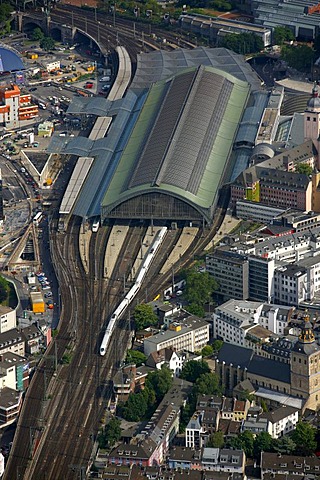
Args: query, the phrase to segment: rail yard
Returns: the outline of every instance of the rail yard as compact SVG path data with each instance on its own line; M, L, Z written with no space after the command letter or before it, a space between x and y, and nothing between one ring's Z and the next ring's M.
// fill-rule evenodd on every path
M153 253L148 269L132 299L119 315L102 356L99 352L111 315L135 283L139 269L150 252L150 248L142 249L148 231L153 228L153 223L133 221L118 225L115 219L88 236L88 244L84 246L83 235L84 224L79 216L69 214L63 231L58 231L59 219L57 211L50 224L50 251L60 288L62 308L58 332L45 355L36 369L26 394L15 437L3 479L32 479L36 480L84 478L88 468L92 462L98 430L105 415L111 393L110 379L121 362L132 337L130 311L136 302L152 299L170 283L171 269L177 264L177 269L185 266L193 255L202 251L219 227L223 218L228 199L228 190L222 190L211 230L192 226L192 234L188 224L181 222L173 228L170 222L161 222L155 229L167 227L166 234ZM99 43L106 52L120 43L125 44L135 70L136 55L143 49L149 51L159 49L159 45L149 36L146 42L146 26L138 24L133 34L131 25L117 18L115 26L97 16L101 30L97 31L94 13L86 12L86 21L81 12L68 6L58 6L52 12L52 18L61 22L69 22L72 11L72 24L94 37L98 37ZM177 36L168 34L164 48L171 50L175 48ZM115 241L115 233L120 228L123 232L122 244L116 249L111 248ZM120 74L118 90L126 80L126 67ZM191 43L179 37L179 45L189 48L194 47ZM105 269L111 252L117 257L112 259L112 269Z

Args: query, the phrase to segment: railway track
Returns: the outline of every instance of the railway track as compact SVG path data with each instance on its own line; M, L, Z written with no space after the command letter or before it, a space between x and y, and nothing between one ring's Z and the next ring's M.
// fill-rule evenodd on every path
M115 20L112 15L96 13L89 10L85 10L69 5L57 5L51 12L52 21L69 24L71 19L74 26L80 27L82 31L86 31L91 35L98 40L97 21L99 25L99 41L104 44L107 50L112 46L113 48L119 44L125 44L130 54L132 61L136 63L136 55L142 51L149 51L162 49L170 51L178 47L191 49L195 48L195 44L190 41L189 37L182 32L172 32L152 25L125 19L118 17ZM164 44L156 40L164 38L168 41Z
M97 354L107 319L120 301L127 286L135 259L139 252L141 239L145 237L146 227L134 227L130 228L112 276L108 281L104 277L104 253L110 237L111 228L104 227L99 229L98 233L91 236L89 264L89 275L85 274L80 257L78 236L80 227L79 219L73 217L66 234L52 233L52 253L61 289L63 306L58 334L45 357L39 364L27 393L19 421L16 435L5 474L4 479L54 479L58 478L75 479L81 469L86 469L92 460L91 455L94 440L97 434L100 420L104 415L106 404L111 394L110 379L122 360L130 338L130 324L126 315L118 324L105 357ZM160 249L135 302L151 298L163 290L170 280L171 272L159 276L161 267L180 238L181 230L170 231ZM228 195L224 194L217 210L215 225L207 236L199 231L189 249L179 260L179 268L186 266L194 253L199 253L220 226L224 213ZM55 374L55 350L59 363L58 370Z

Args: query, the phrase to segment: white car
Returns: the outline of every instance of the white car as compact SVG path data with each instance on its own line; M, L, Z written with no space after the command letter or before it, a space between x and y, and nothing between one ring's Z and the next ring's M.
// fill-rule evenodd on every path
M105 76L103 77L98 81L103 82L109 82L110 80L110 76Z
M44 294L45 298L49 298L52 297L53 293L52 295L52 292L48 292Z

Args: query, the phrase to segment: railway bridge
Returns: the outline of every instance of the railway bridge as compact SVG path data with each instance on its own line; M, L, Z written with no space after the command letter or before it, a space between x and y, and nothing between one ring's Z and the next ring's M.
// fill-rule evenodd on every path
M51 15L44 12L42 13L35 11L31 11L27 12L17 12L15 20L16 25L16 29L20 32L28 33L38 26L42 31L51 36L56 40L70 44L74 43L75 35L79 33L87 37L90 41L90 46L94 43L97 45L103 55L107 58L108 53L108 49L100 40L99 28L97 31L97 38L88 32L85 12L83 16L84 20L84 25L82 29L79 25L76 25L73 19L73 15L71 13L71 24L62 23L53 20Z

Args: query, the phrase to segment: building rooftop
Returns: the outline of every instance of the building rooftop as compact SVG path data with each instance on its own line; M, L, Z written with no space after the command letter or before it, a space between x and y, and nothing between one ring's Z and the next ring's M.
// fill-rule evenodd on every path
M281 407L275 410L268 412L264 413L259 417L261 418L265 418L270 422L274 424L299 411L299 409L295 407L287 406L281 406Z
M183 324L181 324L181 330L177 331L171 330L170 329L161 332L153 336L146 339L145 342L151 343L155 345L154 350L157 350L156 345L160 344L169 340L180 336L188 332L207 326L210 326L208 322L204 320L194 316L190 316L183 320Z

